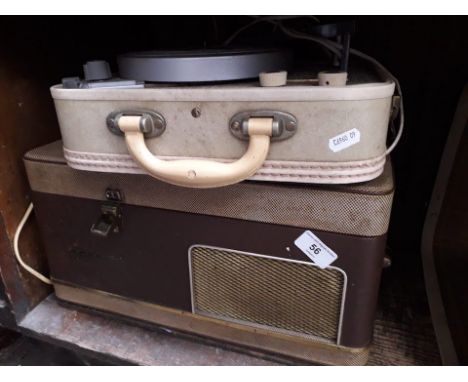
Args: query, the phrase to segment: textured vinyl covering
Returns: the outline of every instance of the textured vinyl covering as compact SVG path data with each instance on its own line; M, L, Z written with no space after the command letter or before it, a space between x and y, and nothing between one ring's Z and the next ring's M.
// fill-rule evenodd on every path
M332 267L323 270L309 263L295 262L203 246L195 246L190 252L193 304L194 313L245 324L251 326L260 326L270 330L331 341L335 344L338 340L339 326L345 278L342 272Z
M250 179L273 182L293 182L309 184L347 184L367 181L378 177L382 172L385 160L387 136L394 86L391 82L336 87L301 85L276 87L261 87L256 84L223 87L213 86L180 86L137 89L99 89L98 93L85 89L64 89L53 86L52 91L67 161L71 167L88 171L132 173L144 171L145 166L140 165L130 154L124 137L109 131L106 121L111 113L120 112L131 115L145 110L156 111L164 118L166 127L162 135L145 138L145 145L154 156L162 160L199 159L231 162L242 157L246 151L248 144L246 140L235 138L230 129L232 118L242 112L248 114L261 111L270 117L275 111L291 114L295 120L294 134L287 139L272 140L265 163ZM194 108L198 110L196 118L193 112Z
M63 156L61 142L59 141L31 151L25 155L26 167L31 188L35 191L91 199L104 200L106 188L120 189L123 193L125 203L136 205L261 222L286 225L361 236L378 236L387 233L393 196L393 178L391 166L388 160L382 175L374 180L366 183L352 185L328 186L309 186L293 184L258 183L249 181L217 189L196 190L173 186L144 175L101 173L75 170L67 166Z

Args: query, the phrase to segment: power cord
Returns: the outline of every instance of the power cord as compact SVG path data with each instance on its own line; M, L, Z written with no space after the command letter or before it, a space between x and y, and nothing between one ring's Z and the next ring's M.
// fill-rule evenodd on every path
M43 282L50 285L52 284L51 280L32 268L23 261L20 254L19 249L19 239L21 232L33 209L33 205L34 204L30 203L27 209L16 230L14 237L14 253L17 260L22 267L28 272Z
M319 44L327 49L340 58L341 56L343 46L339 43L325 38L314 36L286 27L281 21L296 18L296 16L285 17L277 16L267 16L265 17L257 17L251 22L246 25L235 32L225 41L224 45L227 45L233 41L239 33L260 22L267 22L275 25L286 35L290 37L310 41ZM404 117L403 96L400 84L397 78L384 66L374 58L358 50L351 48L349 53L367 61L374 65L381 73L385 78L392 80L395 84L397 92L400 97L399 118L400 121L397 133L392 143L386 150L385 155L389 155L394 150L402 136L404 125Z

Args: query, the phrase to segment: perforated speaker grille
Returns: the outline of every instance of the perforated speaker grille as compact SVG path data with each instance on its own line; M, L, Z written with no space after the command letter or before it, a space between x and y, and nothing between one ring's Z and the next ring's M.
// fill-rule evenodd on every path
M311 264L209 247L196 246L191 248L190 254L192 285L192 300L194 313L252 326L260 326L274 331L314 338L333 342L337 341L345 279L343 274L337 269L331 268L323 270Z

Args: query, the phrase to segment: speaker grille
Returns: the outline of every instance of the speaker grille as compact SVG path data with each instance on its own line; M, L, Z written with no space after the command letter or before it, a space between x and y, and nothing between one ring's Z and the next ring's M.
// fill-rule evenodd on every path
M194 313L252 326L266 327L271 330L335 342L337 341L344 284L344 276L339 270L331 268L323 270L311 264L209 247L195 246L190 250L193 307Z

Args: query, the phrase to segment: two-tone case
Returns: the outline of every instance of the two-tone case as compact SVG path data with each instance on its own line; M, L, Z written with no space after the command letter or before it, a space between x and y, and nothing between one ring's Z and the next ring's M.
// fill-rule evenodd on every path
M82 171L68 167L60 141L31 151L24 156L37 219L47 253L52 281L59 299L212 339L321 364L365 364L371 337L393 195L393 175L388 158L381 175L369 182L350 185L319 185L247 181L220 188L196 189L174 186L145 175L109 172Z

